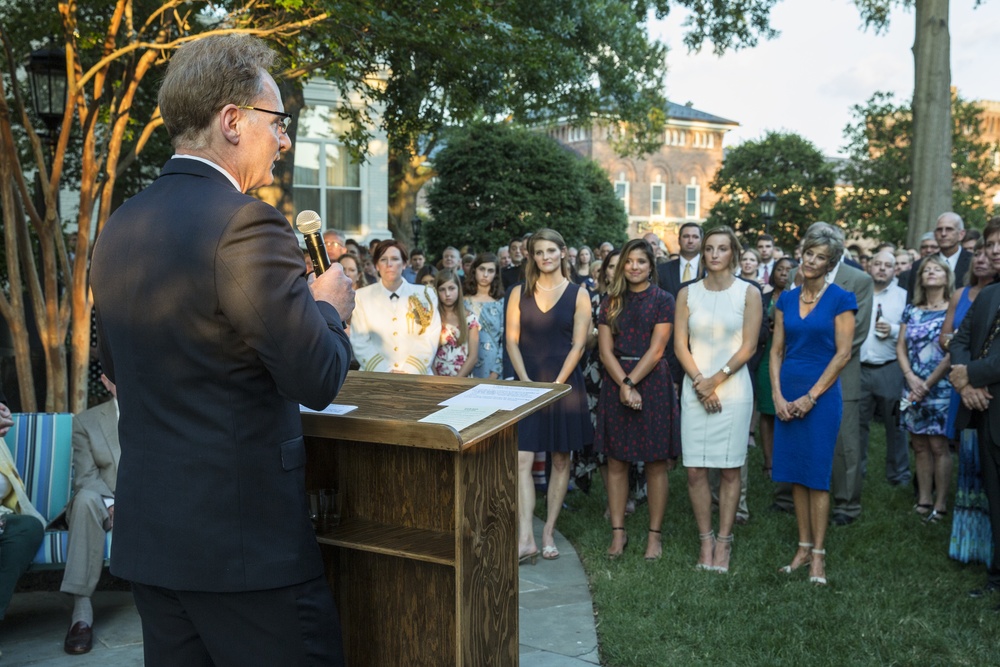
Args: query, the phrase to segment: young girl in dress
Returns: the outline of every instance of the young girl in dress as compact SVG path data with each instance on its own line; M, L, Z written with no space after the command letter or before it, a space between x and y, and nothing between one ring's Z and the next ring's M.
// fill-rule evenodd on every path
M464 302L467 311L474 314L480 325L478 358L471 376L478 378L498 379L502 373L502 351L504 308L504 291L500 273L499 261L495 254L486 252L476 256L465 276L465 289L468 295Z
M438 273L435 282L441 316L442 328L438 349L432 366L434 375L468 377L475 366L478 357L479 339L479 324L474 314L466 311L462 296L461 282L454 270L446 269Z

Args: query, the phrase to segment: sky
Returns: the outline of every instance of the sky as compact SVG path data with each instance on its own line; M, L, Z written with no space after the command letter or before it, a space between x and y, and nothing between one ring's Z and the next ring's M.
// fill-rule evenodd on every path
M772 11L771 25L782 33L777 38L759 43L757 47L719 56L712 54L710 45L697 54L688 53L682 41L684 12L676 11L663 21L650 21L650 36L668 45L666 95L673 103L692 103L695 108L742 124L726 135L725 146L734 146L746 140L760 138L769 130L794 132L813 142L826 156L843 155L843 128L852 121L851 106L865 103L875 91L894 92L899 103L912 99L913 81L912 47L916 22L912 10L894 9L888 31L878 35L863 27L860 15L851 0L780 0ZM988 0L974 10L975 0L950 0L950 22L952 84L968 100L1000 100L1000 83L994 52L1000 41L1000 0Z

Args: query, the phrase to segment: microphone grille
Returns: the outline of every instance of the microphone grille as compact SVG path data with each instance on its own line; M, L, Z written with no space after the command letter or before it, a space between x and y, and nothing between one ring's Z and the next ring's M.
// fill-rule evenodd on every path
M309 210L303 210L296 216L296 226L299 232L303 234L311 234L319 231L322 225L321 217L315 211Z

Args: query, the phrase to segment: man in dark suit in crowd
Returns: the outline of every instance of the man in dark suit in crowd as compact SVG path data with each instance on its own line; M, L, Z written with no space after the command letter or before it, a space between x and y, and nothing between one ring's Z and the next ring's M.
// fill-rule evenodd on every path
M982 289L952 340L949 349L952 365L950 380L961 396L962 403L957 416L956 429L978 428L980 460L984 489L988 499L993 545L993 556L985 586L969 592L970 597L978 597L1000 590L1000 340L1000 285L994 284ZM1000 270L1000 217L993 217L983 231L988 255L995 269Z
M702 229L698 223L688 222L682 225L678 233L679 250L680 258L659 264L657 268L659 287L668 292L676 298L681 287L684 283L701 278L702 269L700 262L701 257Z
M64 650L70 654L88 653L93 647L93 614L91 598L98 583L103 567L107 532L112 531L114 518L114 501L120 450L118 431L118 407L115 385L102 373L101 381L113 399L75 415L73 419L73 496L65 511L69 532L66 561L60 590L73 596L74 606L69 630L64 641Z
M261 40L243 35L212 36L184 45L172 56L158 97L160 111L176 151L154 183L116 210L95 244L91 275L104 369L119 391L121 456L115 498L112 573L131 582L143 629L145 665L343 665L339 622L308 511L305 489L305 453L299 405L321 410L335 398L346 377L352 351L342 323L353 311L355 293L337 262L308 286L297 241L287 220L275 208L244 193L273 182L272 165L290 145L280 92L268 71L277 57Z
M939 216L933 233L939 249L938 253L950 266L954 275L954 286L956 290L965 285L964 279L969 270L973 256L971 252L962 247L961 243L965 236L964 222L958 214L953 212L946 212ZM914 264L909 273L906 286L908 297L908 302L912 303L915 282L920 273L923 262L923 257Z

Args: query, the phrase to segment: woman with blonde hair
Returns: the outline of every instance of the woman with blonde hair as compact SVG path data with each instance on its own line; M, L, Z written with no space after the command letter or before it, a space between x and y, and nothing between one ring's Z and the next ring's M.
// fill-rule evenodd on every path
M760 289L735 276L740 256L739 241L731 228L725 226L706 231L702 247L702 266L708 270L704 278L681 289L678 295L674 331L675 354L685 373L681 398L681 423L683 463L688 470L688 487L701 542L697 568L724 573L728 572L736 511L740 493L740 471L746 459L748 434L753 410L753 390L747 363L756 349L762 318ZM719 500L719 532L717 538L712 529L712 505L708 469L719 469L721 473Z
M940 255L930 255L921 262L914 284L914 301L904 309L897 342L897 355L906 386L901 421L903 426L910 434L910 440L915 456L915 469L919 495L914 510L929 521L940 521L947 513L946 501L951 478L952 464L946 427L951 388L946 378L950 368L950 358L940 344L940 336L954 287L954 278L949 263Z
M565 257L566 243L557 231L541 228L528 241L525 282L512 288L507 306L506 342L509 359L518 380L565 383L573 388L569 395L518 422L519 451L518 464L518 549L519 561L534 560L538 554L532 529L532 518L535 502L535 489L531 472L536 452L547 452L552 463L547 495L547 516L542 535L542 559L553 560L560 556L554 542L554 529L568 486L570 453L592 443L593 429L588 415L586 394L580 364L591 325L591 303L587 290L571 282Z

